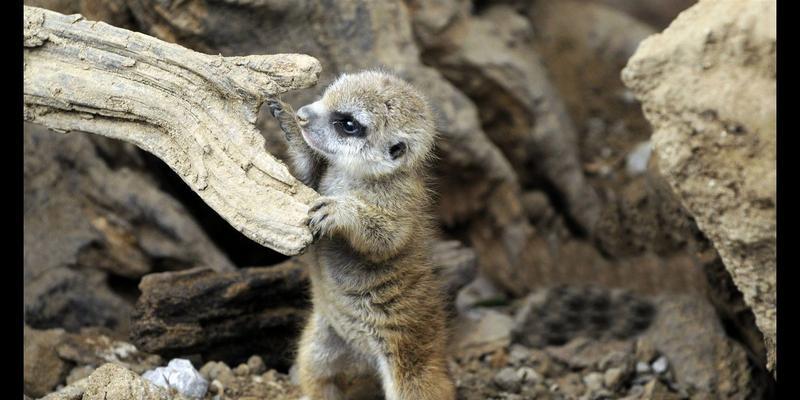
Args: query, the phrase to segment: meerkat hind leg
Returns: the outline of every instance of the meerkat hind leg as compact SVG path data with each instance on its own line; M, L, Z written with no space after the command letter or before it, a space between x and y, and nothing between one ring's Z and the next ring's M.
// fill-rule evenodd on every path
M385 357L380 360L380 366L386 400L455 400L455 388L442 361L442 366L437 367L429 366L418 366L417 371L410 371L408 365L399 360L391 361Z
M320 315L314 315L311 319L303 332L297 362L301 389L310 400L342 400L346 398L339 384L342 378L347 378L368 373L363 371L365 364L354 351L324 320Z

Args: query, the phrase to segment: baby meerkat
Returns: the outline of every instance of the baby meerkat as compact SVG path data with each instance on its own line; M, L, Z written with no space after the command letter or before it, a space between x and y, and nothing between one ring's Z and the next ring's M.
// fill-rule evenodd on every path
M446 319L442 289L435 275L429 254L433 236L429 191L426 184L426 161L430 158L435 138L435 129L431 109L423 96L406 81L385 72L368 71L342 75L326 89L321 99L298 110L296 115L282 102L272 99L268 104L287 136L294 175L323 195L310 207L308 225L318 240L311 248L315 263L310 271L313 311L300 340L297 362L301 388L310 399L341 399L344 394L338 382L356 375L379 376L387 400L455 399L455 389L448 371L445 350L447 339Z

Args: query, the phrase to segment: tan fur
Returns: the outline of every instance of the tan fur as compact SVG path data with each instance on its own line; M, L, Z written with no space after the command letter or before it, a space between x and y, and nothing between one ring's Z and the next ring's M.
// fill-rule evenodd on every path
M344 398L337 382L345 374L367 375L374 374L381 380L387 400L455 399L455 389L448 372L445 354L447 337L442 288L434 275L429 252L433 237L425 172L435 136L432 114L426 100L409 84L389 74L369 71L341 77L328 88L320 100L298 110L298 119L279 101L272 101L270 105L289 141L294 173L322 194L309 213L309 227L321 238L312 248L316 263L311 272L313 312L301 338L297 359L301 387L308 398L329 400ZM331 122L335 112L349 113L367 129L365 138L338 134ZM395 159L392 152L401 141L404 152Z

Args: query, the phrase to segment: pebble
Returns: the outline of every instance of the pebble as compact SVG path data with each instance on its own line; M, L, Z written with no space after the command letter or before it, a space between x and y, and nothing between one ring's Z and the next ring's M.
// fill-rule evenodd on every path
M259 374L263 373L266 369L265 365L262 358L257 355L253 355L248 359L247 364L250 369L251 373L255 374Z
M501 389L510 392L515 393L520 390L522 380L515 370L509 367L507 367L502 369L495 375L494 379L494 383Z
M250 375L250 369L248 365L246 364L239 364L233 371L234 375L239 376L246 376Z
M624 372L622 368L611 368L606 370L604 374L604 385L609 388L614 389L620 386L624 377Z
M629 175L637 175L642 173L647 169L647 165L651 155L651 147L649 141L646 141L639 144L627 155L626 162L626 169Z
M653 362L651 366L654 372L658 374L662 374L666 372L667 371L669 367L668 361L665 356L661 356L654 362Z
M636 367L636 372L642 374L650 372L650 366L648 363L639 361L641 362L637 362Z
M207 379L212 381L217 379L221 381L224 380L232 375L232 371L225 363L221 362L210 361L203 366L200 370L201 375L202 375Z
M524 363L530 357L531 353L530 349L524 346L517 344L513 344L510 349L509 356L509 362L513 365L520 365Z
M521 380L526 383L536 384L542 381L542 377L537 371L532 368L528 367L522 367L517 370L517 374Z
M604 379L603 374L596 372L592 372L583 377L583 381L589 391L596 392L603 389Z

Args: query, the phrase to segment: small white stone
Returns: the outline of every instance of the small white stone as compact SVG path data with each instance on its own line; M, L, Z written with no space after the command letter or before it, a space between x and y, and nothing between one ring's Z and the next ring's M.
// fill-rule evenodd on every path
M651 146L649 140L638 144L626 157L626 171L631 175L637 175L646 171L651 154Z
M636 372L639 373L645 373L650 372L650 365L644 362L637 362L636 367Z
M658 374L662 374L667 371L669 366L668 361L665 356L661 356L655 361L651 365L654 372Z
M205 394L208 388L208 383L192 365L190 361L183 359L172 359L166 367L159 367L154 370L147 371L143 374L143 378L158 386L162 387L169 390L173 389L184 396L191 398L202 398Z

